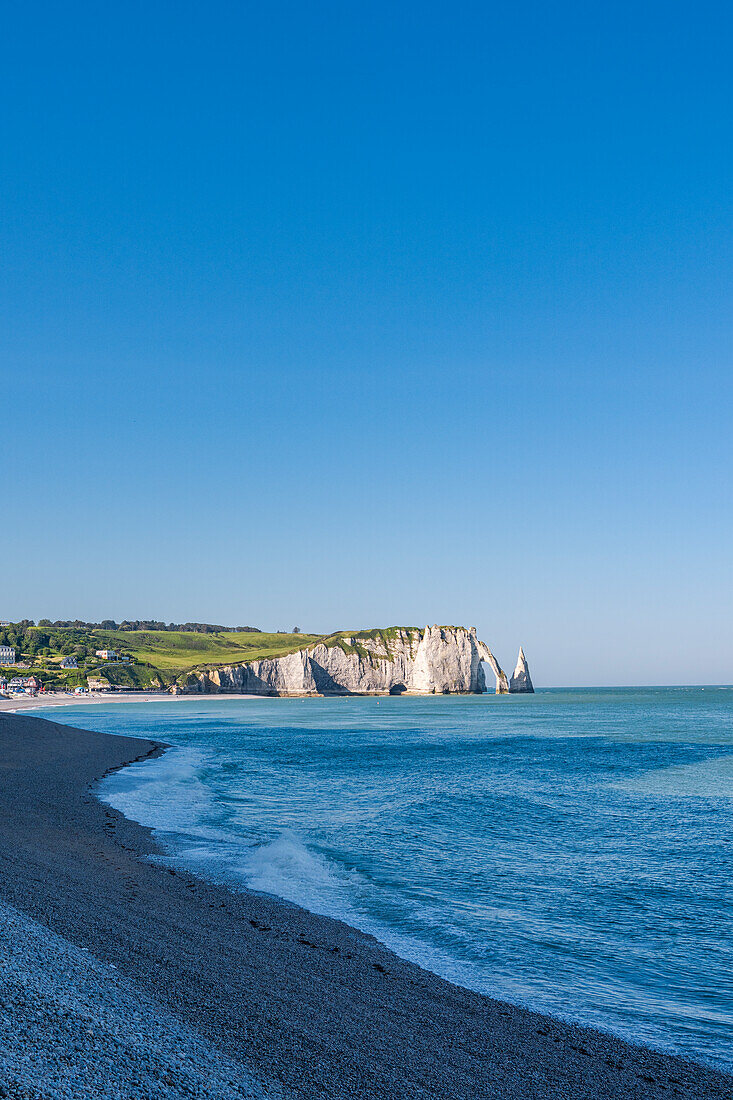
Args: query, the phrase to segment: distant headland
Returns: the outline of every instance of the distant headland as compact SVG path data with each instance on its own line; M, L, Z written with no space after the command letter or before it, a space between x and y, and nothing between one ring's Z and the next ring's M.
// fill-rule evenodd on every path
M492 669L497 694L530 693L534 691L523 648L513 675L509 679L487 645L477 637L476 629L452 626L394 627L335 632L328 635L302 633L297 627L290 632L267 633L250 626L233 628L205 623L167 624L155 621L41 621L0 622L0 690L97 690L165 690L175 693L240 693L276 696L473 694L487 692L484 662Z

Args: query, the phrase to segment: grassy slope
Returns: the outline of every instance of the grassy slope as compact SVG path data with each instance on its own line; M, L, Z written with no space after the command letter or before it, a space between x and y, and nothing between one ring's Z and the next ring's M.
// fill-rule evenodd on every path
M35 658L30 670L7 669L7 676L36 674L49 686L72 688L77 685L85 685L88 676L103 677L120 686L135 688L166 686L190 669L245 662L259 658L285 655L318 641L320 636L307 634L278 634L247 632L223 632L212 634L165 631L119 631L87 630L56 628L53 632L54 644L63 645L59 638L71 638L74 644L83 643L91 653L97 649L112 649L132 657L132 661L124 664L103 661L90 656L80 662L79 670L60 670L62 655L53 645L50 653Z
M165 631L73 631L75 641L83 641L92 649L113 649L134 658L128 664L114 664L90 658L82 662L79 670L62 671L58 666L62 656L58 651L36 659L32 668L44 682L69 687L86 683L86 676L99 676L124 687L147 687L166 686L191 670L243 663L265 657L278 657L321 642L330 647L338 646L348 653L356 653L365 658L373 656L363 642L378 642L389 660L391 644L401 631L411 631L419 628L388 627L357 631L338 631L330 635L224 632L213 634Z
M99 648L111 648L131 653L135 660L147 663L164 672L184 672L196 667L213 667L227 664L242 663L266 657L279 657L322 642L329 646L340 645L347 653L360 649L359 642L365 640L380 640L386 651L401 631L418 629L413 628L389 627L358 631L339 631L327 636L304 634L239 633L195 634L186 632L112 631L94 631L94 637L100 641ZM354 641L344 642L345 636Z
M188 632L150 631L94 631L94 637L100 641L99 648L111 648L129 653L138 661L148 663L163 671L184 671L194 667L240 663L263 657L280 656L294 651L318 640L318 636L302 634L237 633L197 634Z

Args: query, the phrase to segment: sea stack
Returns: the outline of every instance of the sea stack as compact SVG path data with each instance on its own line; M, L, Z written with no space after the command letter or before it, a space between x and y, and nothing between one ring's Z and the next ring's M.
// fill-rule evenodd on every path
M520 647L516 668L511 678L509 689L510 693L533 693L534 689L532 683L526 658L522 647Z

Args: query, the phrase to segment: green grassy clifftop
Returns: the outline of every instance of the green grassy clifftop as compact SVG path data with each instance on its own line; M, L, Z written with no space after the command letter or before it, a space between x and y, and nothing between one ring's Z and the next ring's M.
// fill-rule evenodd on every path
M122 687L144 689L170 686L180 675L197 668L243 663L260 658L283 656L318 641L319 635L296 633L269 633L250 630L203 633L168 630L113 630L76 627L37 626L26 623L10 624L0 629L0 643L16 648L16 661L28 665L28 670L9 667L0 670L6 676L35 674L47 688L60 689L85 686L88 677L102 676L112 684ZM96 650L114 650L123 660L107 661L96 656ZM61 663L65 657L75 658L77 669L61 669Z
M15 647L17 661L29 666L28 670L13 668L0 669L7 676L33 673L49 689L70 689L86 685L88 677L104 677L111 685L131 689L166 688L177 682L183 683L193 672L243 664L263 658L277 658L321 643L329 648L340 647L347 655L356 654L365 659L391 659L395 644L409 640L415 645L422 635L422 628L397 626L362 630L341 630L328 635L297 633L268 633L252 629L228 630L211 627L203 629L108 629L104 626L82 625L56 625L43 621L38 626L26 621L0 627L0 643ZM113 650L119 659L103 660L96 655L97 650ZM78 668L64 670L60 665L65 657L75 658Z

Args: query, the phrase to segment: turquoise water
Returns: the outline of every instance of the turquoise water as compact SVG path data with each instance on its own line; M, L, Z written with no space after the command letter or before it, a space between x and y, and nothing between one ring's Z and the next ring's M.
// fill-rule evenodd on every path
M220 698L145 704L116 703L53 711L55 720L111 732L141 733L165 740L176 746L160 759L132 766L104 781L104 797L129 816L154 828L171 856L209 876L270 892L373 933L393 949L460 984L733 1069L733 689L548 690L529 697L469 697L236 700Z

